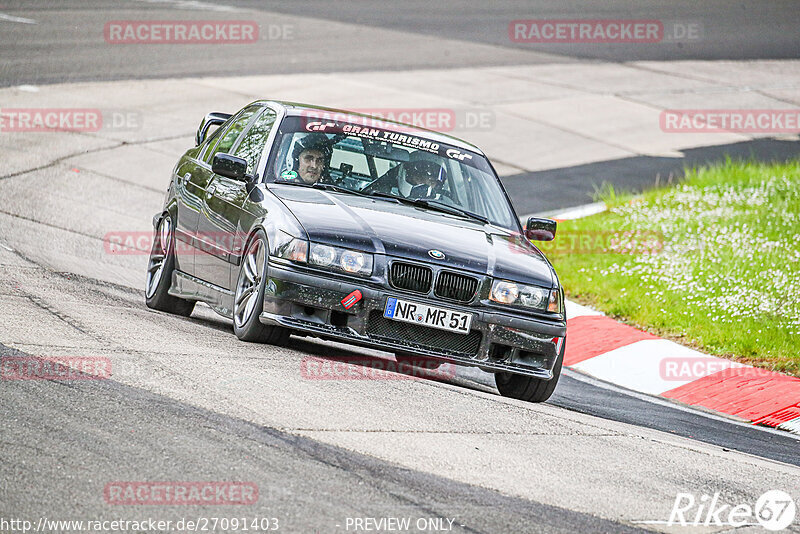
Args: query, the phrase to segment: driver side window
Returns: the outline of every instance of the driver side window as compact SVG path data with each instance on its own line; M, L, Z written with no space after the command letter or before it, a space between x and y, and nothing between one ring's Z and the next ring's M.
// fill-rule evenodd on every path
M253 174L256 170L265 145L275 123L277 116L276 112L269 108L265 108L263 112L255 121L248 131L243 135L236 148L233 154L247 161L248 165L247 174Z
M259 110L259 106L253 106L246 109L235 119L224 133L219 138L216 145L213 149L209 150L204 161L210 165L213 160L214 155L218 153L228 153L236 140L244 129L255 112Z

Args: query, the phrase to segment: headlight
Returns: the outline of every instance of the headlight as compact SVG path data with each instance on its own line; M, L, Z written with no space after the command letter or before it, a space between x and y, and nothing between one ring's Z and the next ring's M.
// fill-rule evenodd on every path
M301 239L292 237L282 231L279 235L281 242L276 244L274 255L276 256L285 259L297 262L306 263L308 259L308 241Z
M335 262L337 254L334 248L326 245L314 244L311 249L310 263L322 266L330 266Z
M309 261L310 264L333 271L343 272L349 274L368 277L372 275L373 259L372 254L326 245L316 243L312 243L310 252Z
M561 304L560 293L557 288L552 290L508 281L496 280L493 283L490 295L490 300L503 304L514 305L544 311L556 313L561 313Z
M491 299L497 302L505 304L515 304L519 296L519 286L513 282L495 281L492 288Z
M341 254L339 265L345 271L349 273L359 273L364 269L366 262L366 256L359 252L351 251L346 251Z

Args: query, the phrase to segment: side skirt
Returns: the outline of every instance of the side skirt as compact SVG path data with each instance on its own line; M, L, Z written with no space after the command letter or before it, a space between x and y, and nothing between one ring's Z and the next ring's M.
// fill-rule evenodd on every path
M177 270L174 270L171 286L168 292L171 295L189 300L201 301L205 303L213 310L217 313L229 319L233 319L233 313L232 309L233 305L234 293L231 291L210 283Z

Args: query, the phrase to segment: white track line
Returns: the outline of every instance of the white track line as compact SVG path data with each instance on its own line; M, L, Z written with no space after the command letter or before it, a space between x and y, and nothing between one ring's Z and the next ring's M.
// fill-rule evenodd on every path
M565 220L577 219L604 212L608 209L604 202L596 202L594 203L588 204L567 209L554 215L555 218Z
M179 9L183 9L203 11L226 12L237 12L241 10L236 7L200 1L198 0L137 0L139 1L154 4L162 4L168 7L173 7Z
M554 212L552 211L543 212L521 216L520 220L524 225L529 217L552 218L562 220L568 220L577 219L603 212L607 210L605 203L600 202L593 203L577 206Z
M800 418L797 418L780 424L777 428L781 430L787 431L794 434L800 435Z
M584 316L604 316L605 314L586 306L581 305L570 300L566 298L565 304L566 308L567 318L570 319L577 317Z
M37 21L35 20L22 17L18 17L6 14L0 13L0 20L1 20L26 24L37 24Z

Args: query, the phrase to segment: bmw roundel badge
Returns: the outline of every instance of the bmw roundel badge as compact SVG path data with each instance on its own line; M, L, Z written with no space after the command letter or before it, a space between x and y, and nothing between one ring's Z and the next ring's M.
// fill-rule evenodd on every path
M432 258L437 259L443 259L445 258L445 254L441 251L433 249L428 251L428 253Z

